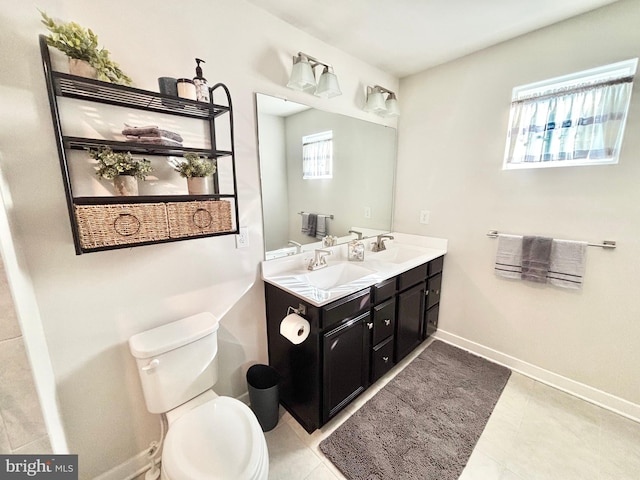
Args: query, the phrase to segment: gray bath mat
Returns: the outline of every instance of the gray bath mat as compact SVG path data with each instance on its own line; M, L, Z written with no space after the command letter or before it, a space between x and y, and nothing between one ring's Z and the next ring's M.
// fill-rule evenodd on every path
M320 443L320 449L349 480L387 480L414 479L419 480L453 480L458 479L469 458L510 375L511 370L439 341L434 341L419 356L325 440Z

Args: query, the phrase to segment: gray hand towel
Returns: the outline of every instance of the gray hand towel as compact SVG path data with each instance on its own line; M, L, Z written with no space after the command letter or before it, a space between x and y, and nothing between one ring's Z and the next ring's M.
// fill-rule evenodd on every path
M317 214L311 213L309 213L308 218L308 230L307 235L313 237L317 236L316 235L317 229L317 222L318 218Z
M315 235L317 239L321 239L327 235L327 217L324 215L318 215L317 218L316 235Z
M549 270L551 254L552 239L547 237L531 236L524 236L522 244L522 272L521 279L539 283L546 283Z
M553 240L548 278L550 284L561 287L573 289L579 289L582 287L586 256L587 242L583 242L566 240Z
M301 233L305 235L309 235L309 214L307 213L302 212L301 214L302 220Z
M522 271L522 243L523 237L518 235L512 235L500 234L498 238L498 244L495 262L495 274L499 276L507 278L520 279Z

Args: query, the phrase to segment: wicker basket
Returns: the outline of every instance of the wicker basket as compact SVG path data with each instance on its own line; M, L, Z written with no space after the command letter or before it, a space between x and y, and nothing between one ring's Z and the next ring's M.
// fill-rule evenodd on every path
M81 247L85 249L131 244L169 239L169 230L165 205L160 203L148 204L81 205L76 205L75 208Z
M230 201L216 200L210 201L176 202L166 204L169 227L169 236L172 238L177 238L233 231L231 212L231 206Z

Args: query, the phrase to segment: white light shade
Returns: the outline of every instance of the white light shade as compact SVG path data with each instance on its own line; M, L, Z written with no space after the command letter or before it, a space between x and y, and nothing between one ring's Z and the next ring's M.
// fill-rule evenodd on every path
M395 94L391 93L387 99L385 104L386 108L386 112L384 112L384 117L396 117L400 115L399 105Z
M375 87L368 95L366 104L364 108L365 111L373 113L380 114L386 111L385 98L382 92Z
M328 67L325 67L323 72L318 81L318 85L314 95L325 98L331 98L342 94L338 83L337 76L333 73L329 71Z
M314 90L316 86L315 78L312 67L306 58L302 56L294 57L294 62L291 75L288 84L287 82L287 87L295 90L308 92Z

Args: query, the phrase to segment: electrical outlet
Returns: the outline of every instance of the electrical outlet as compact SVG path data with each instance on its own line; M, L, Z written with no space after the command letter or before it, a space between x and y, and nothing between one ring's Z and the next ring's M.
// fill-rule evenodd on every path
M364 218L369 219L371 218L371 207L365 207L364 210Z
M236 235L236 248L244 248L249 246L249 238L248 227L240 227L239 230L239 234Z
M429 222L430 215L430 211L426 210L421 210L420 213L419 222L422 224L428 224Z

